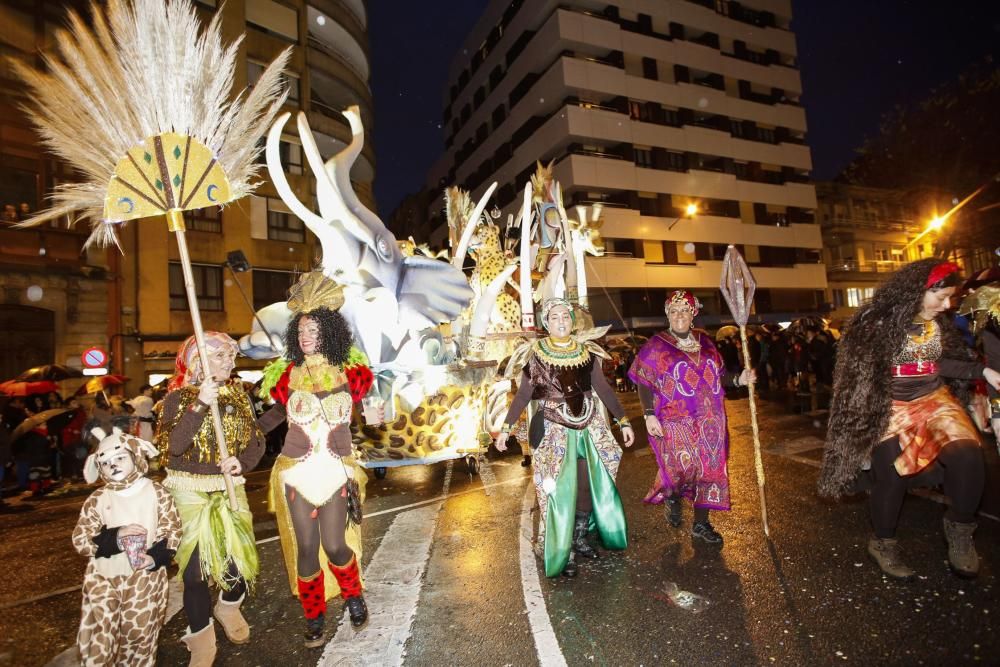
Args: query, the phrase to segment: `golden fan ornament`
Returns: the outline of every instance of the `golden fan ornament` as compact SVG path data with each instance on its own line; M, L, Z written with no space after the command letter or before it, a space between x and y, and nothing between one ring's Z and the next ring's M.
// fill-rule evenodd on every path
M297 314L306 314L320 308L327 308L336 312L344 303L343 286L325 276L321 270L313 270L301 277L297 283L290 288L287 303L289 310Z
M117 230L128 221L164 215L177 241L188 302L202 368L210 368L185 235L183 211L227 204L254 191L261 139L286 100L282 74L291 52L290 46L267 67L250 92L230 97L243 36L227 46L222 43L220 12L204 29L190 0L110 0L106 6L94 2L89 23L72 10L68 14L69 29L56 32L57 53L44 54L45 71L16 61L11 63L31 94L27 112L48 148L84 175L84 182L63 184L52 194L53 206L21 224L28 227L66 216L90 219L92 231L86 245L118 245ZM228 457L219 408L213 403L211 413L222 460ZM232 479L225 475L231 508L238 509Z

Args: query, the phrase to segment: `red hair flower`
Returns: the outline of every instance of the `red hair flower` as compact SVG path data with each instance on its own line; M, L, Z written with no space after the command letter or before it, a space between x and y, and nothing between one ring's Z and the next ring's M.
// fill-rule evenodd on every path
M929 289L935 284L950 275L959 271L961 269L957 264L949 262L944 262L935 266L932 270L925 284L925 289Z

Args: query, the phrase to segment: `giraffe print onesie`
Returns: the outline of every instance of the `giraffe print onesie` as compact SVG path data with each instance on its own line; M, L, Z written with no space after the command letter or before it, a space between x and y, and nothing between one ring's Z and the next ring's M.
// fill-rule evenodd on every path
M89 558L82 587L82 610L77 642L83 667L113 666L152 667L155 663L159 632L166 620L168 577L166 569L180 541L181 523L170 493L160 485L142 476L147 470L143 444L154 452L152 445L116 430L113 435L103 439L96 456L98 461L109 452L104 442L118 440L109 448L130 453L137 465L132 475L120 482L110 481L101 473L107 484L90 495L84 503L72 537L73 545L80 554ZM154 560L151 569L134 569L118 543L118 529L134 523L146 529L146 553ZM96 473L96 466L88 459L88 482Z

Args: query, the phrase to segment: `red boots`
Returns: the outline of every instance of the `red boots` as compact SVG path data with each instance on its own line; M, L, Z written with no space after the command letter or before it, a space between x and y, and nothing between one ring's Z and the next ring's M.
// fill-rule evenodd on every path
M323 571L320 570L309 578L298 578L298 587L299 597L306 619L307 629L304 635L305 641L305 646L311 648L320 646L324 644L324 619L327 606L325 596Z
M338 583L343 598L345 599L352 625L356 628L364 624L368 617L368 611L362 595L362 588L357 560L355 555L346 566L337 566L330 562L329 566Z

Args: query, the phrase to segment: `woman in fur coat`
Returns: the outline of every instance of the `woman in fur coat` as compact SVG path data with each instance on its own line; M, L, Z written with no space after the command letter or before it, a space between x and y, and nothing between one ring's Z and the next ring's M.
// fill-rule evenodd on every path
M833 499L859 489L858 482L870 481L869 504L874 533L868 543L868 553L888 576L909 581L916 573L904 563L895 535L898 516L908 488L942 484L951 503L943 521L950 564L959 576L975 577L980 565L974 544L975 516L984 486L985 468L978 433L963 407L965 388L970 380L983 378L995 388L1000 387L1000 373L977 362L947 314L959 282L957 265L927 258L909 264L887 280L851 320L839 344L825 454L819 482L819 494Z

